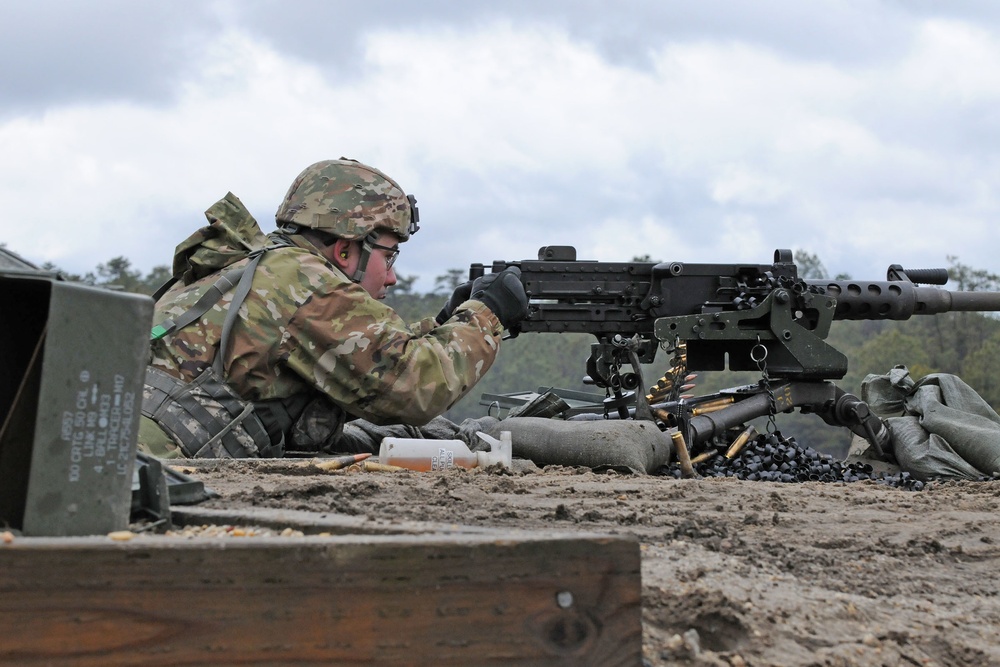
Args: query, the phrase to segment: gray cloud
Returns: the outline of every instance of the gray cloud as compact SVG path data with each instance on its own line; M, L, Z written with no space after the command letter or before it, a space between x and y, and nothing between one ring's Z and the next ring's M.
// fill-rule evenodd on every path
M0 86L12 92L0 105L0 144L8 164L1 162L0 205L51 231L44 239L8 224L4 239L19 253L29 246L78 264L64 267L79 272L121 253L143 268L168 263L172 246L201 223L200 211L231 188L269 229L276 201L296 172L312 160L348 154L380 166L418 196L426 226L400 257L400 272L422 276L417 289L430 289L434 276L475 261L530 258L542 244L577 244L583 258L625 259L644 254L664 260L767 262L776 246L817 252L830 270L868 276L889 262L941 264L947 251L979 265L996 256L973 238L996 213L997 68L978 65L998 62L996 10L988 3L798 2L589 2L564 0L484 3L426 2L174 2L167 3L91 2L82 8L35 2L4 9L0 53L17 65L0 71ZM66 209L45 195L53 167L70 164L60 188L74 198L73 215L115 244L72 239L60 230ZM943 249L939 230L946 225L956 234ZM927 24L926 16L958 21ZM45 110L45 119L22 117Z
M172 99L179 82L191 66L190 52L206 42L218 28L217 22L201 3L139 2L128 0L98 0L91 2L55 2L51 0L39 0L31 2L5 2L0 14L0 88L5 93L0 113L5 116L23 112L38 112L47 105L112 99L161 103Z
M449 0L427 0L417 3L400 0L370 0L365 3L306 0L295 3L295 12L276 0L256 0L240 3L232 19L275 45L279 50L335 67L340 75L350 75L358 57L358 38L381 27L397 30L449 26L459 31L501 19L516 25L543 25L561 29L574 38L591 43L610 63L646 69L650 64L650 52L668 41L729 40L761 45L792 57L825 61L851 62L886 58L903 47L908 27L907 17L940 16L997 21L998 9L985 2L923 3L908 4L871 0L865 2L762 0L750 3L715 0L692 2L648 0L624 0L611 4L603 0L500 0L495 2L459 3Z
M970 0L941 3L925 0L904 3L873 0L864 2L764 0L752 3L711 0L696 3L625 0L610 5L602 0L507 0L485 3L460 3L449 0L370 0L364 3L342 0L299 0L292 5L277 0L137 2L130 0L94 0L84 3L39 0L5 3L0 24L0 59L17 65L0 68L0 87L8 98L1 112L37 110L50 103L115 99L167 102L175 95L177 83L190 73L192 56L227 28L242 28L267 41L280 51L327 68L328 75L348 79L362 75L360 43L371 31L446 27L460 31L498 20L518 25L540 25L562 29L572 37L592 44L609 62L625 67L649 68L651 53L669 41L730 40L759 45L793 57L823 61L848 62L891 57L905 44L910 17L939 16L996 25L1000 9L995 3Z

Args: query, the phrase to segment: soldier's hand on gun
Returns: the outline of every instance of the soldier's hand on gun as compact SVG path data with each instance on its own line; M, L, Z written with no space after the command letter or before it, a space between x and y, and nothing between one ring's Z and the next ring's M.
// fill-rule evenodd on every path
M485 304L497 317L504 328L509 330L522 320L528 315L528 299L520 279L520 270L516 267L509 267L498 273L489 273L475 279L472 289L471 299L478 300Z
M473 281L470 280L458 286L443 307L435 319L438 324L443 324L450 319L457 307L462 303L470 299L473 287Z

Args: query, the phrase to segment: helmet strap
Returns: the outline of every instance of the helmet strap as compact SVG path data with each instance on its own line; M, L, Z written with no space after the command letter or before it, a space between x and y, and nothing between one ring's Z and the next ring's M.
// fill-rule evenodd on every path
M374 249L373 244L375 244L382 233L377 229L370 232L360 241L360 254L358 268L350 278L351 281L359 284L364 277L371 254Z

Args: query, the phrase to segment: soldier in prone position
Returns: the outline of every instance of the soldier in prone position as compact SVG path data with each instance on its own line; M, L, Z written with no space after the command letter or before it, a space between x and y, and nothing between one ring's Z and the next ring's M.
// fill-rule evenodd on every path
M512 327L527 315L527 299L516 269L485 276L457 288L438 316L409 325L381 301L396 279L394 268L400 245L419 229L416 201L380 170L343 158L309 165L293 182L276 214L277 230L265 237L239 200L230 194L205 213L211 223L178 247L174 263L174 284L157 299L139 438L140 450L162 458L283 456L286 451L337 451L337 439L345 421L359 417L378 424L422 425L450 408L482 378L498 354L503 329Z

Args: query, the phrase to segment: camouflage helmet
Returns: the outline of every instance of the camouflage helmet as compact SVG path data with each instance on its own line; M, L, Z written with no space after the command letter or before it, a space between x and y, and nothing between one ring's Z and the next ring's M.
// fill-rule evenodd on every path
M418 230L419 216L414 195L405 195L397 183L379 170L351 159L320 161L306 168L291 185L275 215L278 226L294 225L319 230L347 240L360 240L378 230L393 232L404 242Z

